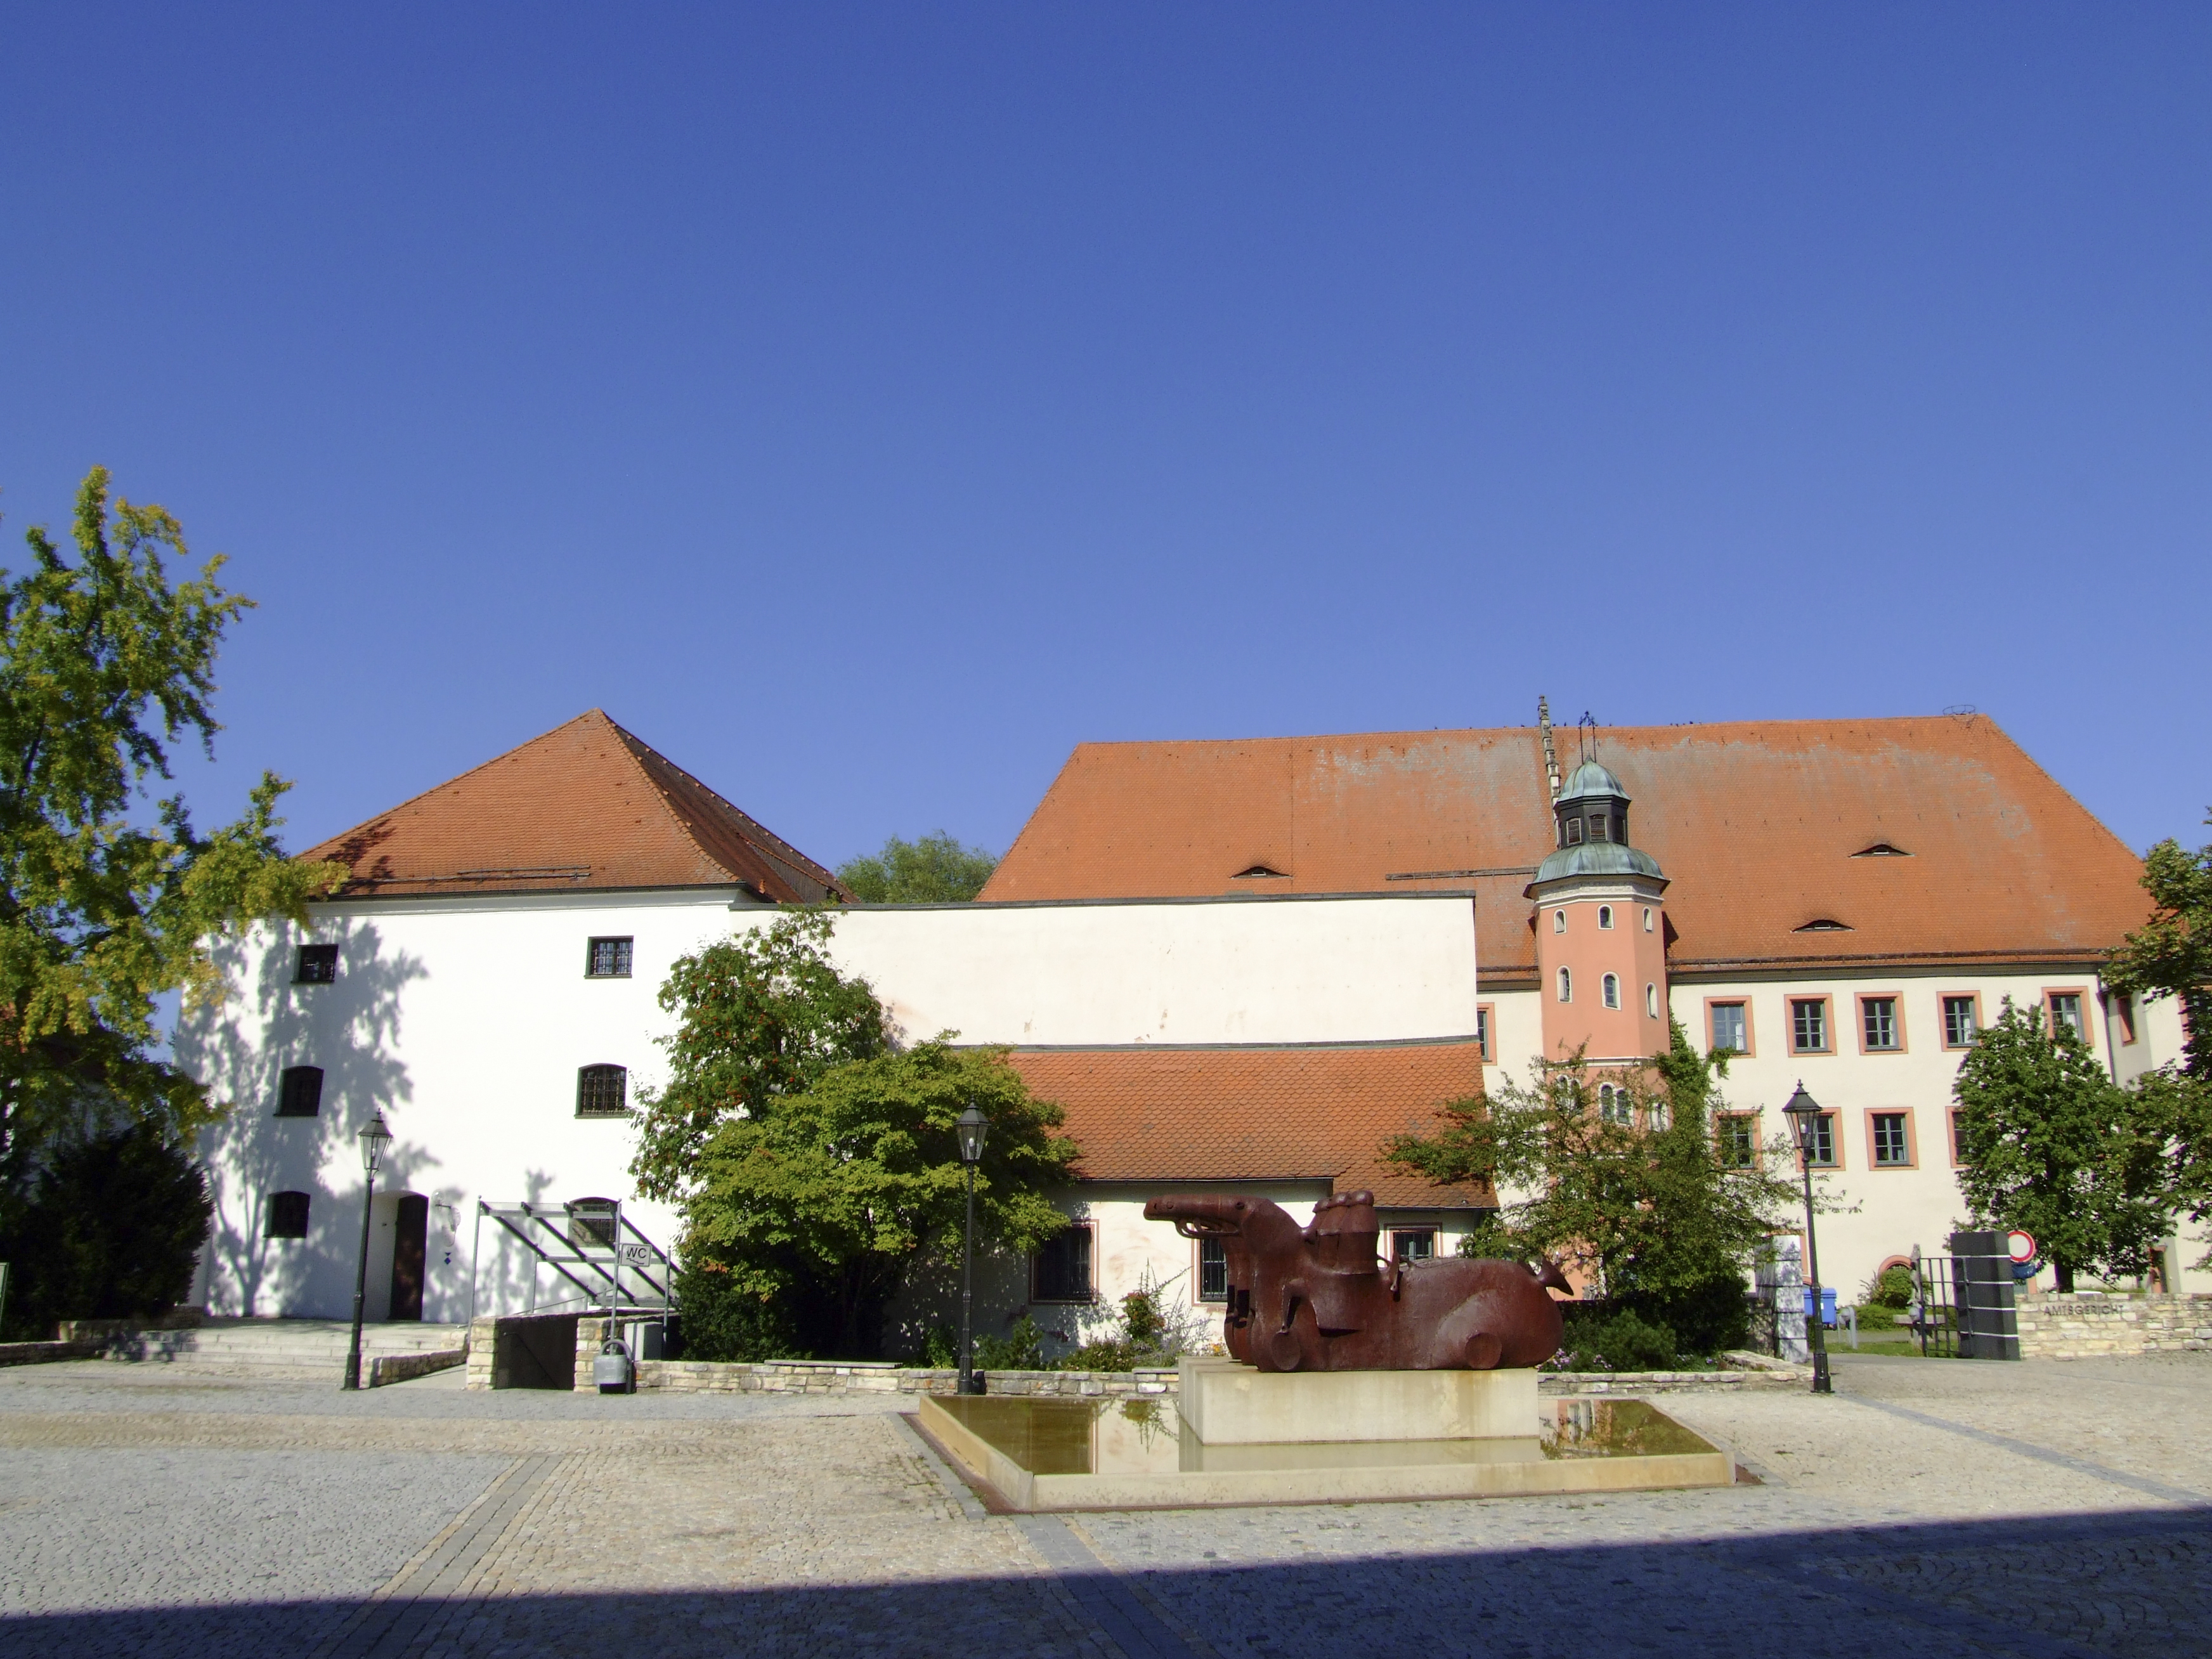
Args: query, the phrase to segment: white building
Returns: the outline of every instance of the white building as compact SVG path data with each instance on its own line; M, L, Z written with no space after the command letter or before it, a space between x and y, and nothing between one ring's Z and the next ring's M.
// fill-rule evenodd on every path
M1915 1243L1936 1251L1960 1213L1947 1113L1966 1004L1983 1021L2007 994L2075 1019L2124 1077L2179 1052L2174 1014L2102 999L2094 964L2144 913L2136 860L1984 720L1616 731L1605 737L1606 764L1553 801L1548 730L1079 748L976 905L846 908L832 953L872 983L904 1035L1005 1043L1036 1092L1062 1103L1083 1152L1071 1231L1042 1261L996 1275L994 1317L1024 1310L1074 1340L1147 1272L1203 1316L1212 1285L1196 1246L1139 1215L1146 1196L1194 1183L1229 1183L1299 1208L1335 1190L1375 1189L1395 1250L1448 1249L1489 1194L1433 1187L1377 1164L1382 1141L1562 1043L1626 1060L1664 1043L1668 1011L1706 1040L1740 1048L1726 1090L1763 1139L1798 1078L1834 1113L1832 1187L1856 1207L1822 1223L1826 1277L1849 1289ZM356 872L307 933L258 932L225 954L231 1001L179 1031L179 1056L236 1109L205 1145L218 1204L198 1293L215 1312L339 1316L350 1307L362 1213L355 1132L380 1108L395 1132L373 1212L368 1315L449 1319L558 1301L565 1289L477 1218L477 1201L614 1200L648 1237L672 1242L675 1218L633 1195L627 1097L661 1077L657 988L677 957L792 904L836 897L830 875L594 710L312 851Z

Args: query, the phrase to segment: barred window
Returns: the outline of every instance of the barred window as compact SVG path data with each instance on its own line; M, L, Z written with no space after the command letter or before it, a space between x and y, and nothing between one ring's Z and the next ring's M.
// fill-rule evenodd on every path
M1224 1240L1215 1237L1201 1237L1199 1242L1199 1297L1201 1302L1226 1302L1228 1296L1228 1268Z
M1893 1050L1899 1047L1895 997L1875 997L1864 999L1862 1003L1863 1030L1865 1048L1869 1050Z
M334 982L337 975L338 947L336 944L302 945L298 951L294 982L303 984L322 984Z
M577 1117L620 1116L626 1114L626 1069L611 1063L585 1066L579 1070L576 1109Z
M1040 1302L1084 1303L1093 1299L1091 1228L1086 1224L1074 1222L1046 1242L1033 1258L1033 1300Z
M1872 1115L1874 1160L1877 1166L1903 1166L1911 1164L1910 1150L1905 1115L1902 1113L1876 1113Z
M291 1117L313 1117L318 1115L325 1074L321 1068L310 1066L288 1067L281 1073L279 1098L275 1115Z
M1393 1230L1390 1235L1392 1258L1399 1263L1433 1260L1436 1254L1436 1231L1432 1229Z
M588 942L586 978L626 978L631 976L634 939L626 937L593 937Z
M1973 1046L1978 1034L1976 1000L1972 995L1946 996L1942 1000L1946 1047L1960 1048Z
M304 1239L307 1235L311 1194L299 1191L282 1191L269 1194L265 1210L264 1237L273 1239Z

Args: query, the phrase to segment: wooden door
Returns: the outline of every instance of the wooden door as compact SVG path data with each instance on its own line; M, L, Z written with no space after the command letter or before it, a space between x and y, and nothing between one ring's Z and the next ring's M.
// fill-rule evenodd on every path
M422 1317L428 1200L425 1195L406 1193L398 1200L388 1318L394 1320L419 1320Z

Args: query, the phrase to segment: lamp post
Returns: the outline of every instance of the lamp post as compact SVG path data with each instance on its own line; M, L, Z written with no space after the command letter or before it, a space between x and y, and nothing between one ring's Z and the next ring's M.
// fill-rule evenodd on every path
M1792 1128L1799 1151L1807 1216L1807 1259L1810 1304L1808 1332L1814 1369L1813 1392L1821 1395L1833 1392L1824 1334L1824 1306L1817 1262L1813 1191L1811 1184L1811 1158L1824 1113L1800 1081L1784 1111Z
M358 1258L356 1295L354 1298L350 1343L342 1390L357 1390L360 1387L361 1352L368 1252L370 1237L374 1178L385 1148L392 1138L380 1109L375 1112L369 1125L357 1133L366 1176L363 1220Z
M955 1121L959 1155L966 1171L966 1219L963 1243L961 1329L958 1393L965 1395L979 1392L973 1367L972 1301L975 1214L975 1170L982 1153L988 1129L988 1119L972 1102Z

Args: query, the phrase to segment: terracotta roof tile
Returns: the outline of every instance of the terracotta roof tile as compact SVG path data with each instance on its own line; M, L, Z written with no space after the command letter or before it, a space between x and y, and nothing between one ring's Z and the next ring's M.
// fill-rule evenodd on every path
M595 709L301 854L347 863L354 875L340 896L746 884L775 901L813 902L839 893L834 877Z
M2148 915L2136 857L1985 717L1776 722L1606 729L1600 752L1632 795L1631 840L1664 867L1678 969L1745 963L2093 959ZM1497 980L1534 975L1523 885L1553 841L1538 732L1532 728L1207 742L1088 744L1078 747L982 893L985 901L1173 896L1225 893L1404 892L1468 888L1477 894L1480 970ZM1853 857L1879 842L1899 847L1909 857ZM1282 879L1237 879L1255 862L1285 872ZM1850 932L1797 933L1816 919L1843 922ZM1571 733L1560 734L1567 767L1575 760Z
M1016 1049L1009 1059L1035 1092L1066 1108L1066 1130L1082 1147L1079 1172L1085 1180L1160 1182L1323 1179L1339 1191L1368 1188L1386 1205L1418 1208L1492 1204L1485 1189L1441 1186L1385 1168L1376 1160L1384 1139L1396 1133L1434 1128L1441 1103L1481 1095L1481 1066L1477 1045L1461 1042L1236 1048Z

